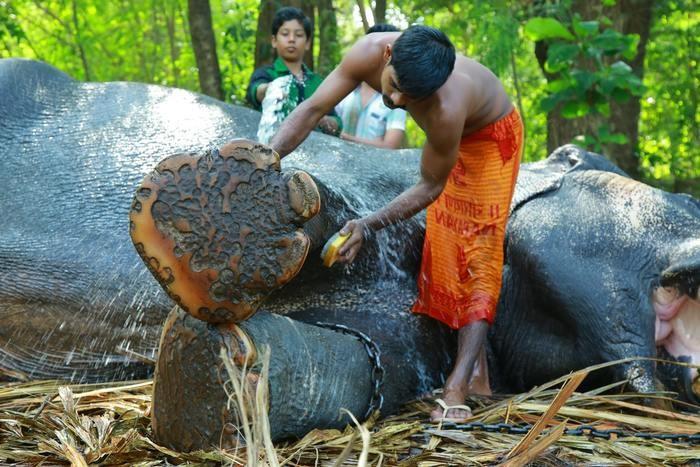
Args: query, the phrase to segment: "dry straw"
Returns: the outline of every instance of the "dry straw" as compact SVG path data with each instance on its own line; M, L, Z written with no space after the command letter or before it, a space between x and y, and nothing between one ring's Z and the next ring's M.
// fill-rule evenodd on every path
M54 381L35 381L0 385L0 465L126 465L143 466L182 464L195 465L274 466L359 465L366 466L523 465L528 463L540 465L594 464L681 465L700 459L700 446L663 440L628 437L609 440L563 434L565 429L589 424L599 429L619 428L628 433L641 432L691 434L700 431L700 417L689 411L674 411L645 407L638 395L619 392L622 384L587 392L575 392L581 375L600 367L594 367L511 397L473 397L468 400L475 414L469 422L533 424L530 436L480 431L466 431L426 421L435 403L431 398L406 404L401 413L381 420L371 419L363 424L356 422L342 430L314 430L301 439L272 445L267 417L267 371L270 354L264 353L259 366L249 370L226 365L231 380L226 389L240 417L240 443L237 448L207 452L180 453L160 446L152 440L149 417L151 381L85 385L68 385ZM663 401L669 394L658 394L653 396Z

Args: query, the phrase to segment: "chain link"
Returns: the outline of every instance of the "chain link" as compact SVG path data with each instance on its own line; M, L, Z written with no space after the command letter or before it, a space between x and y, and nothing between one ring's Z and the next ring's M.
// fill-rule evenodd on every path
M364 416L365 421L377 410L381 410L384 400L382 389L385 371L381 363L381 353L378 346L367 334L340 324L321 322L317 322L316 325L349 335L358 339L364 346L372 366L371 373L371 379L372 393L367 410Z
M674 443L686 443L694 445L700 444L700 432L695 434L659 433L635 432L618 429L601 430L589 425L581 425L575 428L567 428L564 432L565 435L579 436L589 436L593 438L607 439L616 438L625 438L634 437L642 439L656 439L670 441ZM498 432L512 434L526 434L533 426L529 424L521 425L516 425L504 423L492 424L487 424L480 422L476 422L461 424L450 422L442 422L442 429L450 429L462 431L475 431ZM434 429L434 425L425 425L425 428Z
M367 334L340 324L321 322L316 322L317 326L333 330L357 338L364 346L371 364L371 385L373 390L364 419L368 419L375 410L381 410L384 401L382 389L385 370L381 364L381 353L379 347ZM614 435L615 439L634 437L642 439L656 439L670 441L674 443L686 443L694 445L700 445L700 432L692 434L635 432L618 429L600 430L591 425L581 425L575 428L566 428L563 434L573 436L587 436L610 440ZM532 424L518 425L505 423L491 424L480 422L475 422L460 424L452 422L442 422L441 429L451 429L463 431L475 431L496 432L520 435L526 434L532 428ZM424 425L428 429L434 429L433 425Z

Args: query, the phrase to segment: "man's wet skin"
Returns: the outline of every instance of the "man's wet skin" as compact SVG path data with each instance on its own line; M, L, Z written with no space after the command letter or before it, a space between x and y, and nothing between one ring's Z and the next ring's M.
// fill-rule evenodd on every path
M390 60L385 55L387 45L391 46L401 33L375 33L362 39L366 45L362 59L365 63L369 62L376 64L369 72L363 73L362 80L381 93L386 107L406 109L416 119L428 117L434 119L438 113L447 114L460 113L464 115L462 136L466 136L507 115L514 108L499 80L486 67L467 57L457 54L454 70L445 83L435 94L422 99L416 99L403 93Z
M363 81L381 93L386 104L392 108L405 108L425 133L426 139L421 160L421 180L381 209L361 219L349 220L340 232L351 236L339 250L339 262L351 263L360 250L367 230L376 230L411 217L425 208L439 196L459 155L461 139L511 114L513 107L502 84L492 72L477 62L461 55L456 55L454 66L444 83L435 91L420 99L402 91L402 84L392 63L392 49L401 32L368 34L354 45L337 68L330 74L312 97L303 103L291 114L271 141L271 146L283 157L293 151L307 136L319 118ZM471 323L460 329L460 333L469 335L472 342L460 347L455 368L446 383L443 398L448 405L462 405L468 392L468 382L485 337L487 324ZM448 411L447 416L462 418L470 414L464 409ZM443 412L440 407L432 418Z
M390 48L400 33L387 33L368 36L370 55L382 63L373 74L366 76L367 82L381 92L385 104L391 108L405 108L425 131L428 139L454 139L457 132L460 139L508 115L513 107L502 85L492 72L477 62L466 57L457 55L454 68L447 80L434 94L422 99L415 99L403 92L395 71L391 65ZM487 322L479 321L459 330L459 347L454 368L446 382L441 399L448 408L440 405L431 412L431 421L446 420L463 421L472 416L471 410L463 404L466 396L475 391L471 381L479 355L483 354L483 344L488 326ZM489 392L488 383L481 382L478 392ZM341 249L341 254L347 254L347 250ZM485 373L485 360L482 365ZM484 374L485 380L489 377Z
M463 422L472 415L470 407L464 406L466 396L471 393L490 394L484 348L484 343L488 324L485 320L480 320L472 325L461 328L458 334L458 350L454 368L445 383L441 399L448 408L447 411L441 404L431 412L431 421L449 420ZM469 356L477 356L473 359Z

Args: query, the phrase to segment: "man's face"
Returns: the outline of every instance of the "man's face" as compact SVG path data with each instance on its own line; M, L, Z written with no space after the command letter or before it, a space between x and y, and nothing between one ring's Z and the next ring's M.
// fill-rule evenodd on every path
M403 92L401 90L393 67L390 63L385 66L381 76L381 84L383 101L386 106L392 109L399 108L405 109L405 106L413 100Z
M298 62L302 60L305 51L309 49L309 42L302 24L297 20L290 20L283 23L279 29L276 35L272 36L272 45L276 50L279 56L284 60L290 62Z

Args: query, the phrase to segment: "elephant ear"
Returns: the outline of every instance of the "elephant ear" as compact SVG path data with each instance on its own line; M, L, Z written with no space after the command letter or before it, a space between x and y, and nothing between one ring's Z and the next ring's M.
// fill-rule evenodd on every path
M661 285L665 287L675 287L682 293L696 300L700 300L700 239L692 239L673 247L670 257L670 264L661 274Z
M237 322L246 319L256 311L266 296L292 279L301 270L311 243L302 228L303 223L313 217L320 210L320 194L309 174L300 171L284 176L280 170L280 158L271 148L246 140L236 140L219 149L199 154L178 154L166 158L144 179L133 200L130 215L130 234L137 251L166 292L182 308L195 317L212 323Z
M629 178L627 174L603 156L589 152L573 144L568 144L555 149L546 159L522 167L518 176L516 190L511 205L511 213L530 200L550 192L558 190L561 185L566 174L577 171L594 170L614 173Z

